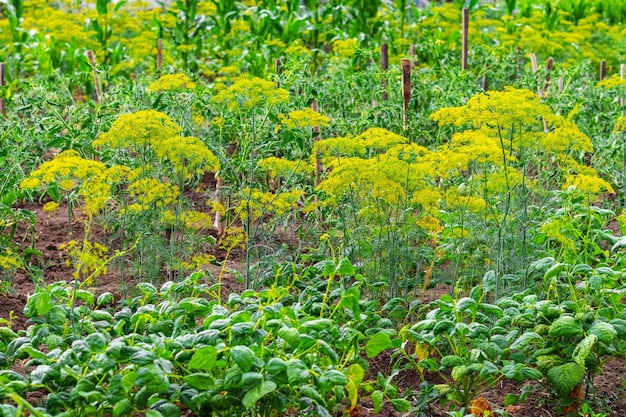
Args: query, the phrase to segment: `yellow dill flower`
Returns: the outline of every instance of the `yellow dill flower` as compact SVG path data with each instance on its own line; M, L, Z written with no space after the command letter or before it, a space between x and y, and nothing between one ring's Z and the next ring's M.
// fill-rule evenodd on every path
M211 120L211 124L221 129L224 127L226 120L222 117L216 117Z
M196 88L196 84L190 80L186 74L182 73L176 74L167 74L162 76L147 87L147 92L163 92L165 91L178 92L186 90L192 90Z
M88 277L93 278L107 273L107 268L102 266L106 261L106 253L109 251L107 247L96 242L83 241L80 245L75 239L60 245L59 249L65 251L68 255L66 261L66 265L70 266L73 262L74 270L73 275L75 279L84 279ZM91 281L86 282L89 286Z
M414 193L411 202L419 205L427 212L431 213L435 213L439 210L441 201L444 199L444 195L441 189L437 187L428 186Z
M313 166L303 161L291 161L283 158L269 157L259 161L258 166L263 170L269 173L270 177L273 178L279 177L286 178L290 177L294 173L313 173Z
M110 129L92 142L93 147L109 146L113 148L121 149L125 148L132 149L139 149L149 145L154 145L164 140L172 138L181 132L182 128L175 123L170 117L163 113L153 110L145 110L134 113L122 114L113 123Z
M427 232L432 235L438 234L443 231L444 227L439 219L433 216L423 216L417 219L416 223L419 227Z
M247 220L249 211L251 220L255 221L260 218L263 214L271 214L277 216L281 216L298 207L298 202L305 193L300 190L292 190L287 192L277 193L265 192L258 190L252 190L245 188L238 193L239 199L238 205L235 209L235 213L242 219Z
M623 89L626 85L626 79L622 79L619 75L615 74L602 80L595 85L599 88L609 89L613 89L618 88Z
M559 243L563 248L571 250L575 250L575 244L574 240L567 236L567 232L566 229L572 225L568 222L566 222L560 218L555 218L543 224L540 227L540 231L546 235L550 239L554 241Z
M23 268L23 262L21 258L17 255L12 253L11 249L6 249L5 253L0 255L0 268L7 270Z
M516 89L512 87L505 87L503 91L490 91L476 95L469 99L466 105L458 107L444 108L433 113L430 117L441 125L448 124L460 125L469 124L479 128L483 125L509 128L514 125L537 125L541 118L550 119L554 117L549 106L542 104L536 94L526 89Z
M347 58L352 57L356 53L358 46L358 42L354 39L349 39L345 40L337 40L333 42L332 47L334 52L340 56Z
M209 214L201 212L195 211L184 211L181 215L181 219L187 228L192 229L197 231L204 230L208 230L212 228L213 224L213 219Z
M57 210L59 206L59 205L57 202L53 201L49 201L43 205L43 211L46 212L52 212Z
M473 213L482 213L486 208L486 204L485 200L479 197L462 195L460 194L458 189L454 188L450 188L446 193L445 199L446 207L454 209L463 209Z
M593 152L593 146L589 137L580 131L576 126L569 122L567 126L558 127L545 135L540 142L541 147L546 151L554 153L564 153L570 150L575 151Z
M382 128L375 127L367 130L353 139L360 142L365 146L365 148L385 151L394 145L408 142L407 139Z
M133 206L135 210L139 207L139 211L147 209L153 205L157 207L164 207L175 203L179 195L179 189L172 185L153 178L144 178L136 181L130 184L128 188L130 195L136 199L139 205L139 206Z
M319 113L310 108L307 108L303 110L296 110L291 112L286 116L279 116L280 122L285 125L290 129L319 126L322 127L328 127L331 120L330 118Z
M337 137L333 138L329 138L317 141L313 147L313 156L318 152L322 155L335 156L364 155L366 150L364 144L351 137Z
M224 105L229 110L234 111L241 107L247 110L260 106L275 106L289 102L289 93L282 88L277 88L274 82L261 79L256 77L251 79L243 79L239 80L226 89L221 91L210 100L214 103Z
M99 175L104 171L105 167L103 164L97 161L88 160L79 155L75 150L67 150L58 154L53 160L45 162L36 170L20 183L20 188L33 190L44 184L61 183L66 187L71 183L76 185L76 182L89 179Z
M218 72L222 75L225 76L232 76L239 75L240 73L240 69L234 66L225 66L220 68Z
M621 116L617 119L616 124L614 129L614 133L626 132L626 117L622 116Z
M606 192L613 194L615 193L611 185L606 181L596 176L581 174L574 175L569 175L562 189L566 189L570 187L575 187L579 191L585 194L597 195L601 193Z
M139 171L135 170L123 165L115 165L105 170L102 174L106 181L113 184L117 184L123 181L131 181L135 179L139 176Z
M197 114L192 117L194 124L198 127L202 127L206 122L205 118L201 115Z
M185 178L189 178L194 174L200 174L209 171L215 171L219 170L220 164L217 158L198 137L172 137L161 141L153 147L156 155L159 158L168 160L175 168L178 174Z

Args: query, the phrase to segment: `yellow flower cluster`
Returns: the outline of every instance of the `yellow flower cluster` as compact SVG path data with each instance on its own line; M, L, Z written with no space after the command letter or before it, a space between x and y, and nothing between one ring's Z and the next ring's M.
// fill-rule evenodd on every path
M196 88L196 84L191 81L186 74L182 73L176 74L167 74L162 76L147 87L147 92L162 92L167 91L174 92L178 92L186 90L192 90Z
M181 219L187 228L198 231L203 230L208 230L212 228L213 224L213 218L209 214L201 212L195 211L184 211L181 215Z
M81 182L97 176L105 170L105 166L101 163L97 161L88 160L79 155L77 151L73 150L68 150L60 153L52 160L44 163L20 183L20 188L27 190L36 190L45 185L62 182L66 188L71 184L67 180L73 180L72 184L77 184Z
M348 58L352 57L356 53L358 46L358 42L354 39L349 39L345 40L337 40L333 42L332 47L333 51L340 56Z
M278 177L287 178L294 174L311 173L313 172L313 166L305 161L292 161L276 157L269 157L259 161L258 166L263 170L269 173L270 177L274 178Z
M6 249L4 254L0 254L0 268L7 270L18 269L23 267L23 262L20 256L13 253L10 249Z
M331 120L329 117L325 116L320 113L315 111L310 108L307 108L303 110L296 110L289 113L286 117L283 115L279 115L280 122L290 129L310 127L320 126L321 127L328 127Z
M622 79L619 75L616 74L608 77L597 83L597 87L607 89L621 89L623 90L626 86L626 79Z
M573 187L583 194L595 197L601 193L607 192L611 194L615 194L615 191L609 183L595 175L575 174L577 175L569 175L562 189Z
M265 192L254 189L244 188L238 193L239 203L235 210L236 215L243 220L248 219L248 210L250 213L250 220L255 221L265 214L269 214L280 217L298 207L298 203L304 194L302 190L292 190L287 192L277 193Z
M316 142L314 146L314 151L326 156L348 156L365 155L368 150L375 151L388 151L392 146L400 144L407 144L408 140L403 137L384 129L375 127L367 130L361 134L354 137L340 137L321 140ZM426 150L420 147L421 149L413 150L418 153Z
M176 202L179 195L179 189L172 185L153 178L144 178L131 183L128 187L129 194L138 202L128 206L128 211L141 211L150 209L154 207L166 207Z
M86 281L87 285L91 285L91 279L107 273L107 268L102 266L106 261L106 255L108 248L96 242L83 241L81 245L75 240L71 240L59 246L59 248L67 253L66 265L69 266L73 263L74 267L73 277L78 280L90 278L90 281Z
M142 149L151 145L157 145L161 142L179 134L183 130L168 115L154 110L145 110L134 113L123 114L117 118L113 123L110 129L92 142L94 147L99 147L108 146L118 149L131 149L135 150Z
M256 107L263 106L273 107L289 102L289 94L284 88L277 88L274 82L261 79L256 77L251 79L240 79L231 86L212 97L211 101L217 104L224 105L229 111L236 111L241 108L245 110L250 110Z
M186 179L190 178L194 174L201 174L207 171L215 171L219 170L220 166L219 160L206 146L199 138L193 137L172 137L161 141L153 146L156 157L169 161L173 165L178 175Z

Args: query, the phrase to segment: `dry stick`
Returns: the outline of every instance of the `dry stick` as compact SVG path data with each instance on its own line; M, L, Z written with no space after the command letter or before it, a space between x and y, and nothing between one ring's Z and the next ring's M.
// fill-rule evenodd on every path
M321 181L322 170L323 170L320 152L317 148L315 156L315 186L319 185ZM320 141L320 127L321 126L317 125L313 127L313 133L315 134L314 138L314 142ZM318 101L314 100L311 107L314 112L319 112Z
M469 9L464 7L462 17L462 58L461 69L466 70L468 66L468 52L469 18Z
M158 39L157 40L157 55L156 59L157 67L157 77L160 77L162 73L162 39L160 38Z
M416 53L416 48L415 44L410 44L409 51L409 55L412 63L412 67L415 68L417 64Z
M5 87L6 85L6 73L5 64L2 62L0 62L0 87ZM6 104L4 98L0 98L0 115L1 113L3 117L6 117L7 113L6 112Z
M224 235L225 231L225 227L226 225L221 213L220 210L225 210L224 199L222 194L223 182L223 177L219 176L217 178L216 193L218 201L218 206L215 213L214 226L217 230L218 236L220 237Z
M402 89L403 95L404 113L405 111L404 120L404 130L406 131L408 127L409 115L409 104L411 97L411 84L410 80L411 76L411 61L407 59L402 59Z
M281 59L276 59L275 63L276 73L277 74L276 81L276 88L280 88L280 76L283 72L282 61Z
M547 91L549 87L550 79L550 73L553 69L554 61L552 57L549 57L549 58L546 65L547 73L544 86L544 96Z
M599 81L603 81L606 76L606 61L604 60L602 60L600 64L600 70L599 77Z
M533 52L530 55L531 64L533 72L533 73L537 75L538 91L538 96L541 98L545 97L544 96L544 91L541 87L541 83L540 76L538 73L539 68L538 65L536 56ZM549 132L549 128L546 120L542 118L544 127L544 132L547 133Z
M384 102L388 99L388 95L386 89L386 83L385 74L388 68L388 44L385 43L380 45L380 57L381 67L383 74L381 81L382 88L383 90L381 98Z
M100 83L97 74L95 64L95 58L93 52L94 51L88 50L87 52L87 56L90 64L92 68L92 72L94 80L94 82L96 90L96 103L99 104L101 103L102 95Z
M619 76L622 81L625 77L626 79L626 64L623 64L619 66ZM624 97L623 97L619 99L619 104L622 109L622 118L624 115Z

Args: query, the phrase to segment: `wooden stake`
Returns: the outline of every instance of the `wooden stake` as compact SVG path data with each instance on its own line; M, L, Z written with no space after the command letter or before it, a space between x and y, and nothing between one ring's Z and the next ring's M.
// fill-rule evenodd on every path
M323 168L319 149L317 149L315 157L315 186L319 185L321 181L321 177ZM314 142L320 141L320 134L321 130L319 125L313 126L313 133L315 134L314 138ZM316 112L319 112L318 100L314 100L311 106L312 110Z
M486 74L485 74L482 79L481 86L483 90L484 91L488 91L489 87L488 78Z
M96 98L95 102L98 104L102 103L101 102L102 96L101 88L100 84L95 65L95 58L93 52L94 51L88 50L87 52L87 56L90 64L92 68L92 73L93 75L96 92Z
M626 79L626 64L623 64L619 66L619 76L622 81L625 77ZM620 108L621 107L622 109L622 118L624 115L624 97L623 97L619 99Z
M0 62L0 87L5 87L6 85L6 73L5 64L2 62ZM6 117L7 113L6 112L6 103L4 97L4 93L3 96L0 100L0 114L4 117Z
M411 74L411 61L407 59L402 59L402 90L404 109L405 113L404 122L405 122L404 126L405 130L408 128L409 114L409 105L411 97L411 80L410 82Z
M282 61L281 59L276 59L275 64L277 77L276 78L276 87L279 88L280 88L281 84L280 83L280 76L283 72Z
M600 68L599 79L601 82L606 76L606 61L604 60L602 60L600 64Z
M547 91L549 87L550 79L550 73L553 69L553 67L554 61L552 57L549 57L549 58L546 65L547 71L547 73L544 86L544 96Z
M410 44L409 53L410 58L412 62L412 67L415 68L417 64L416 53L416 48L415 44Z
M157 55L156 59L157 67L157 78L161 77L162 71L162 39L160 38L158 39L157 40Z
M559 77L558 82L557 80L558 92L561 93L564 89L564 76L560 76L562 77Z
M380 45L380 55L381 69L383 73L383 76L381 80L381 83L383 91L381 96L382 102L388 100L388 95L386 89L387 85L386 84L385 74L388 68L388 44L385 43Z
M468 42L469 36L468 38L469 32L469 9L464 7L462 17L462 58L461 69L465 71L468 67Z
M530 53L529 57L530 57L532 69L533 73L537 73L539 69L538 67L536 55L534 53Z
M216 210L215 215L214 226L217 230L218 237L224 236L225 230L226 225L221 213L220 214L220 209L223 208L225 209L224 199L222 193L223 183L223 179L220 175L217 178L216 190L217 200L220 207Z

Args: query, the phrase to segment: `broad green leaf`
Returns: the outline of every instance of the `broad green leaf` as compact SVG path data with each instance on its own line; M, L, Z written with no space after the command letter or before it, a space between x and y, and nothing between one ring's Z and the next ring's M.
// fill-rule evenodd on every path
M84 339L89 346L89 347L92 352L100 352L104 351L107 346L108 342L106 337L101 333L96 332L89 335Z
M529 331L521 335L510 347L511 350L523 350L534 341L541 341L542 337L535 332Z
M619 334L613 324L601 321L596 321L588 331L589 334L597 336L598 340L607 345L612 345L614 338Z
M242 375L241 383L243 388L244 387L252 387L257 385L263 380L263 376L261 373L255 372L247 372Z
M365 346L365 351L368 357L372 358L376 356L384 350L388 349L393 347L392 342L390 338L385 332L379 331L369 340Z
M309 378L309 370L305 366L303 362L299 359L291 359L286 363L288 380L290 385L299 385L304 382Z
M544 275L544 280L548 280L554 277L559 275L561 273L565 266L565 264L559 263L557 263L549 268Z
M202 391L208 391L214 387L214 378L212 375L205 373L194 373L184 377L184 382L188 384L192 387Z
M521 369L521 371L523 376L527 379L534 380L538 380L542 378L543 378L543 373L537 369L532 368L527 366L526 366Z
M595 334L590 334L579 342L575 348L572 355L573 360L580 366L583 368L585 367L585 361L592 349L594 344L597 342L598 338Z
M281 327L278 331L278 336L287 342L293 350L299 346L301 336L297 329L289 327Z
M553 322L550 327L549 333L549 337L555 338L558 337L574 337L582 335L583 330L581 325L576 321L574 317L567 315L563 315Z
M204 346L197 350L192 357L189 363L188 368L191 370L196 370L209 371L215 366L217 357L217 349L213 346Z
M455 355L450 355L443 357L441 360L441 366L450 369L463 364L464 360L460 357Z
M145 417L163 417L163 416L159 411L152 409L146 411Z
M409 411L410 407L410 403L408 400L401 398L397 398L395 399L391 399L389 400L393 407L395 411L400 412L405 412Z
M554 367L562 364L563 362L562 358L558 355L554 354L548 354L546 355L541 355L537 356L536 361L536 365L538 370L546 374L548 370Z
M51 310L54 305L50 296L47 292L39 291L32 295L28 298L27 303L28 309L30 313L26 317L44 316Z
M379 390L375 390L371 395L371 398L374 409L374 413L375 415L379 414L382 410L383 400L383 392Z
M131 414L134 410L133 406L130 400L126 398L123 399L123 400L116 402L113 408L113 417L121 417L131 415Z
M241 368L243 372L248 372L252 367L255 358L255 354L251 349L246 346L241 345L232 347L230 351L231 356L236 364Z
M242 404L249 409L253 408L257 402L263 397L268 394L276 390L277 386L274 382L270 381L263 381L262 383L256 386L251 390L246 393L242 400Z
M562 365L556 366L550 369L547 374L548 382L554 387L561 398L566 398L578 384L582 382L585 374L585 369L574 362L569 362Z
M323 398L319 392L314 388L310 386L306 385L303 385L299 387L301 396L303 397L307 397L309 398L318 404L322 405L326 404Z
M280 358L272 358L267 362L266 366L267 372L271 375L276 375L285 370L286 370L286 364L284 360Z
M97 300L96 304L99 306L112 304L114 301L114 297L112 293L110 292L103 292L97 299Z
M329 329L333 327L334 322L328 319L322 318L318 319L317 319L304 322L301 327L305 329L311 329L319 331L325 329Z
M323 373L318 379L318 383L323 391L329 391L336 386L344 386L348 384L348 380L344 374L336 370L329 370Z
M475 311L478 305L478 303L473 298L467 297L463 297L465 298L461 298L456 304L456 307L458 311L465 311L469 310L471 311Z
M344 276L352 276L356 274L356 271L354 267L348 258L342 258L337 266L335 270L335 274L337 275Z
M459 381L459 379L468 374L469 370L467 366L463 365L460 365L456 366L452 369L451 374L452 378L456 381Z

